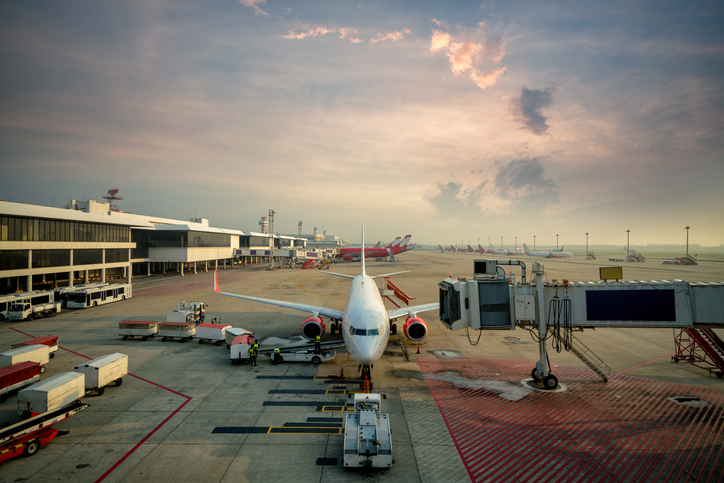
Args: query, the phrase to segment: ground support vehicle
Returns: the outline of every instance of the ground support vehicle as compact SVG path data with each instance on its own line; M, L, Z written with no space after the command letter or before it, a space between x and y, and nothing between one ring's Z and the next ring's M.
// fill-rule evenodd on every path
M143 340L147 340L149 338L154 338L158 331L157 322L155 321L124 321L119 323L119 335L123 336L123 340L131 339L135 337L139 337Z
M99 396L103 395L106 386L114 382L116 386L122 385L122 378L128 374L128 356L120 353L113 353L101 357L84 364L75 367L75 371L85 375L85 387L86 393L90 392L94 392Z
M158 330L157 334L162 337L162 341L177 338L183 341L192 340L196 334L196 325L192 322L162 322L158 324Z
M50 348L49 351L49 358L51 359L55 357L55 352L57 352L59 348L58 343L58 337L56 336L48 335L32 339L19 343L11 345L12 349L33 345L46 345Z
M231 327L226 329L225 334L225 339L227 346L227 350L230 346L234 340L237 336L246 335L253 335L253 333L244 329L240 328Z
M85 396L85 375L77 372L67 372L58 374L43 381L21 390L18 394L18 415L23 418L36 414L52 411L63 407Z
M40 364L40 373L44 373L46 369L45 366L49 363L50 353L50 347L43 344L36 344L21 347L0 353L0 367L7 367L22 362L31 361Z
M281 360L278 362L309 362L316 364L334 359L336 356L336 351L329 349L323 349L317 354L314 349L296 350L288 350L280 349ZM265 350L263 354L273 360L274 355L274 351Z
M51 426L67 418L88 407L89 405L76 401L69 405L55 410L43 413L31 418L0 430L0 462L22 455L31 456L37 453L42 445L46 444L58 435L58 430L52 428Z
M30 361L26 361L11 366L0 368L0 403L4 403L7 399L7 394L13 391L21 389L39 380L41 367L38 363Z
M61 311L61 302L50 302L37 304L33 304L29 302L16 302L11 304L6 316L10 320L16 321L25 320L29 318L39 318L53 315Z
M346 414L346 420L344 434L344 467L359 467L368 466L380 468L390 468L392 463L392 444L390 424L388 414L379 412L381 408L381 395L370 393L355 393L354 398L354 407L353 412Z
M196 324L196 336L199 340L200 344L206 341L213 342L218 345L225 341L225 331L233 327L230 325L214 324L206 323Z
M254 342L254 336L249 334L236 336L230 345L230 358L232 364L240 364L248 362L249 356L249 349Z

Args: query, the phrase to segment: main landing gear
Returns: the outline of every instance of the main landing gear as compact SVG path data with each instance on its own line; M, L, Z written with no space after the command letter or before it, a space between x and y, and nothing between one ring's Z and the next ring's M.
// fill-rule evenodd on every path
M334 335L338 332L341 333L341 323L337 321L333 321L330 327L331 334Z

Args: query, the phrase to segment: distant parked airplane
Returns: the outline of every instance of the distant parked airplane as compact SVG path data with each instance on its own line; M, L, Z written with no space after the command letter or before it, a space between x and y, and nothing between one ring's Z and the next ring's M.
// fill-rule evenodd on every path
M438 248L441 252L450 251L454 252L458 250L452 245L451 244L449 248L444 248L440 245L439 244Z
M524 245L525 254L531 256L537 256L549 258L567 258L573 256L571 253L562 251L534 251L530 250L526 243Z

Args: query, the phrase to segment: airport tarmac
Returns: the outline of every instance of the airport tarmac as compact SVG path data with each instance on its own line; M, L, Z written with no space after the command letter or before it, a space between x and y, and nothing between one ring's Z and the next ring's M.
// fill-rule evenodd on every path
M42 378L69 371L87 359L118 352L129 355L129 373L120 387L108 387L103 396L83 398L91 406L55 427L70 432L55 439L30 458L18 458L0 464L0 482L133 482L382 481L636 481L721 481L724 442L724 381L688 364L671 362L675 344L671 329L597 329L575 334L612 369L608 384L602 381L571 353L550 351L550 361L567 391L549 394L527 390L520 382L531 374L539 349L526 330L484 332L477 345L471 345L465 331L451 332L442 326L435 311L419 314L428 322L429 336L419 344L394 335L373 372L374 391L386 394L382 411L389 413L392 427L394 466L386 471L343 469L343 420L349 392L358 389L352 381L336 379L342 369L349 379L357 376L357 366L341 348L335 360L320 364L284 364L273 367L267 358L259 357L258 366L232 365L225 345L155 340L121 340L117 324L124 320L161 320L181 301L207 302L207 321L218 316L222 323L251 330L261 339L298 337L303 313L214 294L212 272L182 277L139 279L132 299L25 323L0 323L0 348L40 335L58 335L61 348ZM307 270L266 271L255 266L218 271L222 291L343 308L349 280ZM510 257L414 251L399 255L396 263L368 262L369 275L411 270L393 277L394 283L421 304L438 301L438 282L448 276L471 277L473 259ZM598 280L598 266L623 265L625 280L724 281L724 263L704 262L697 266L662 265L660 261L621 263L576 259L542 260L548 279ZM0 422L17 420L15 394L0 406ZM331 271L357 274L359 263L331 265ZM674 397L701 401L702 408L668 401ZM521 257L531 274L533 258ZM520 279L520 269L505 267Z

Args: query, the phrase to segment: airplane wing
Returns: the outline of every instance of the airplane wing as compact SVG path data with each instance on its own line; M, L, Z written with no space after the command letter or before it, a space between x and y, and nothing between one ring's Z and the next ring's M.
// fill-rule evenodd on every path
M415 313L439 309L439 303L430 303L432 304L427 304L401 308L388 311L388 317L391 319L395 319L401 317L410 315L410 313Z
M406 271L402 271L384 274L376 275L370 275L370 277L374 279L377 278L382 278L387 277L398 274L405 273L409 272L409 270L404 270Z
M323 273L328 275L332 275L347 278L354 279L355 277L356 276L345 274L344 274L333 272L319 270L318 269L319 273Z
M317 313L324 316L340 320L343 318L343 311L320 306L276 300L222 292L219 290L218 285L217 275L215 271L214 276L214 289L217 294L263 303L310 313Z

